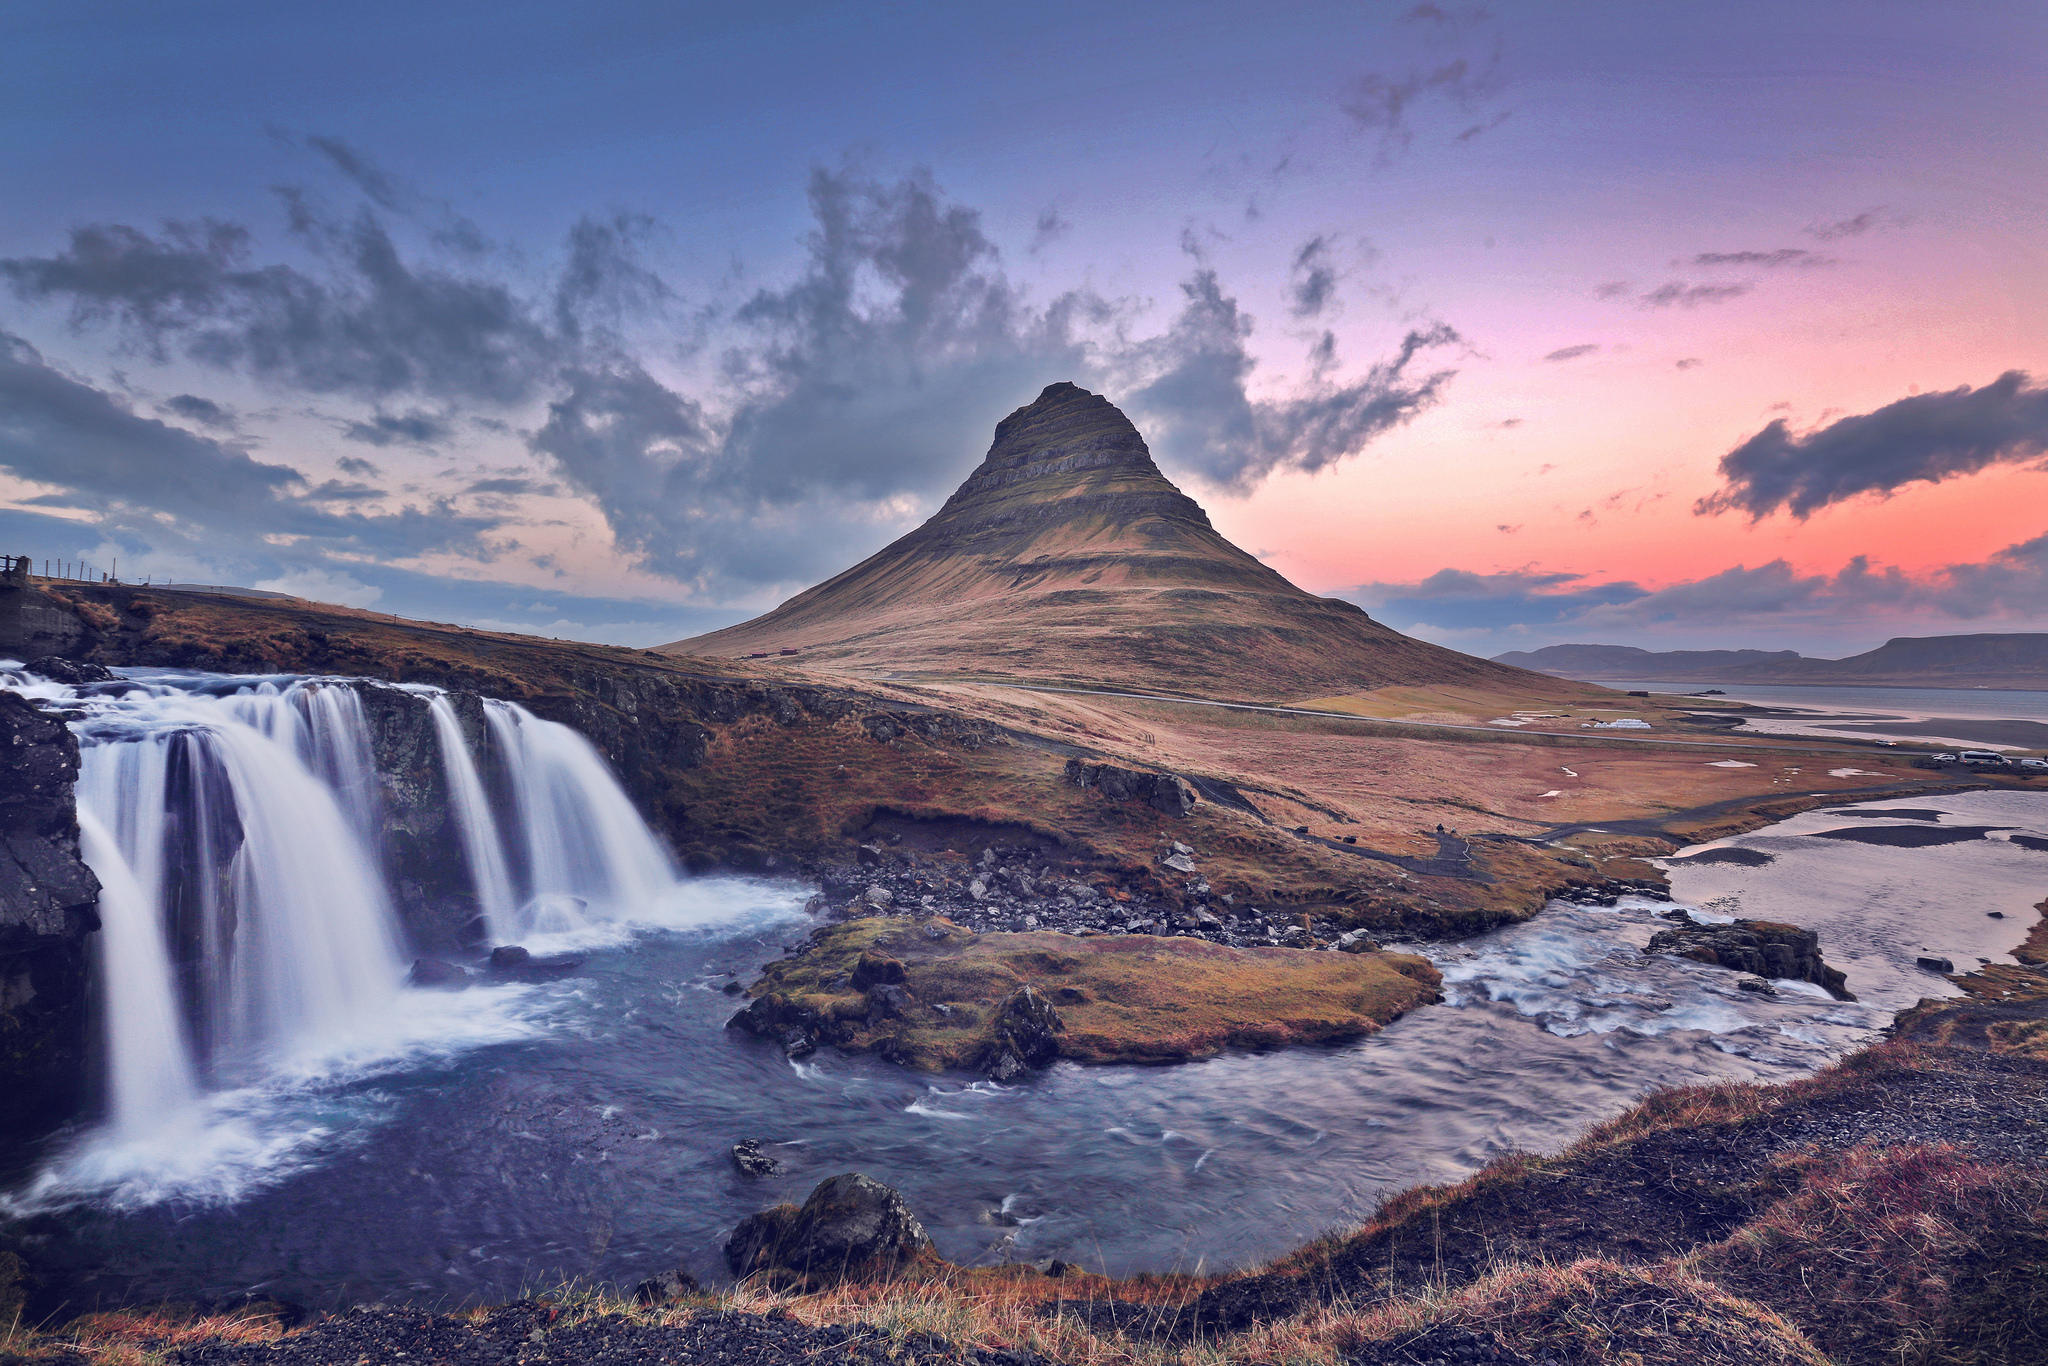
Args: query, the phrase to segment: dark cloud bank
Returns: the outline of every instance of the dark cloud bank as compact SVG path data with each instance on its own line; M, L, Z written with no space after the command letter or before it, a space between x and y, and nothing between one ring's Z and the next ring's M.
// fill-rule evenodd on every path
M1325 332L1311 351L1311 379L1282 399L1250 396L1252 323L1214 270L1197 260L1162 331L1143 336L1140 307L1079 290L1038 301L1010 279L979 217L920 175L889 181L820 169L808 184L812 226L796 276L725 307L713 321L712 374L686 386L659 372L677 299L644 252L657 225L634 214L580 219L542 281L527 284L477 228L332 139L305 143L341 175L358 202L340 210L300 187L279 191L288 240L269 250L248 225L216 220L79 226L56 253L0 261L0 276L21 300L62 307L76 330L112 333L124 347L359 409L334 421L344 439L378 448L435 452L457 435L456 415L523 428L529 453L602 511L621 545L650 569L715 597L816 578L874 547L965 474L999 416L1060 377L1110 391L1143 427L1167 466L1239 492L1278 471L1327 469L1441 400L1460 338L1441 323L1412 329L1391 354L1340 380L1334 338ZM9 429L21 431L0 460L110 517L122 507L136 536L149 506L217 531L271 530L314 544L494 555L514 552L503 513L460 515L444 502L387 514L333 512L335 504L375 502L374 465L351 482L310 487L291 469L257 460L224 406L183 394L160 409L189 428L134 415L118 396L68 378L12 342ZM1310 317L1332 305L1339 280L1326 241L1316 239L1294 261L1294 311ZM515 483L481 481L471 491L515 497Z
M2033 383L2026 373L2015 369L1984 385L1910 396L1866 414L1846 417L1798 436L1783 419L1777 419L1722 458L1719 468L1727 486L1698 505L1699 512L1742 511L1757 519L1782 509L1802 519L1825 507L1865 494L1888 494L1913 483L1937 483L1999 465L2024 463L2048 453L2048 389Z

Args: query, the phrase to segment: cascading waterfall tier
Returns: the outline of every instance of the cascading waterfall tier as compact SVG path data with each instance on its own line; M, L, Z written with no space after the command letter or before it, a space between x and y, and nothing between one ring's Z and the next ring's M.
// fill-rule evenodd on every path
M213 1097L318 1069L311 1059L373 1049L406 998L409 954L395 903L384 786L365 695L429 710L454 833L445 880L472 895L490 940L501 943L633 920L675 899L678 877L670 856L635 811L601 756L576 733L507 702L485 701L481 724L466 734L454 698L432 689L331 678L253 678L135 669L114 683L63 686L0 664L0 685L65 709L82 748L77 795L84 858L103 883L93 991L105 1065L105 1134L136 1139L174 1131Z

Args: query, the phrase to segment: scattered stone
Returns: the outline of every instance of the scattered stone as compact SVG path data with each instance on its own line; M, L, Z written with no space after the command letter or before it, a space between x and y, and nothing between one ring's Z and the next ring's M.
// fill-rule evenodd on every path
M2006 918L2005 913L1994 910L1987 913L1987 917L2001 920Z
M1351 953L1364 953L1377 951L1379 944L1363 929L1355 929L1342 934L1334 941L1334 945L1339 951Z
M870 906L878 910L887 910L894 902L894 894L888 887L878 884L867 887L862 899Z
M1807 981L1822 987L1839 1000L1854 1000L1843 973L1827 965L1819 954L1817 933L1784 923L1738 919L1728 924L1701 924L1682 914L1675 928L1659 931L1650 939L1646 952L1666 953L1767 978Z
M1161 861L1161 866L1171 871L1183 874L1193 874L1196 870L1196 866L1187 855L1176 852L1169 855Z
M470 981L470 973L461 966L432 958L415 959L408 976L408 984L414 987L457 990L467 987Z
M1753 976L1740 979L1736 984L1738 989L1750 993L1774 998L1778 994L1776 988L1768 979Z
M884 856L882 851L878 846L871 844L864 844L859 846L856 852L858 863L863 866L877 866L881 864Z
M1955 969L1953 962L1944 956L1922 955L1915 958L1916 966L1928 971L1945 975L1954 973Z
M1183 842L1175 841L1171 847L1171 852L1178 855L1192 857L1195 852L1192 848Z
M529 950L520 945L504 945L493 948L489 957L489 966L496 971L506 971L524 967L532 961L532 956Z
M775 1175L781 1170L781 1163L765 1151L761 1142L756 1139L746 1139L733 1145L729 1152L738 1169L746 1176L760 1178Z
M691 1294L700 1292L701 1286L690 1272L681 1268L675 1268L658 1274L638 1284L633 1293L635 1301L642 1305L657 1305Z
M930 1236L896 1191L860 1173L833 1176L816 1187L801 1207L786 1204L749 1216L736 1227L723 1248L729 1266L736 1276L775 1273L808 1285L887 1276L931 1255Z

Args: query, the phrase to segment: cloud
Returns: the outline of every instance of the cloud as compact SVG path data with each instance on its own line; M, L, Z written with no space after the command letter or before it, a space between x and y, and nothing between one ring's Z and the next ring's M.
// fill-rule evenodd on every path
M1674 367L1680 371L1688 370L1702 366L1705 361L1694 357L1679 358L1674 363Z
M1289 394L1252 398L1251 322L1211 268L1199 266L1182 286L1182 307L1160 335L1133 338L1134 309L1077 290L1039 303L1010 280L975 211L948 200L925 173L890 181L820 168L808 185L813 222L805 263L792 279L759 289L735 310L718 386L684 387L621 355L569 369L530 446L602 510L620 545L656 572L719 591L798 583L838 569L902 528L962 478L999 418L1057 379L1070 378L1119 398L1169 467L1237 491L1280 469L1325 469L1437 401L1452 372L1423 368L1425 354L1460 341L1444 324L1413 331L1394 354L1348 382L1335 378L1334 341L1317 343L1323 369Z
M1601 349L1600 344L1584 343L1561 348L1546 354L1542 359L1552 363L1566 362L1595 354Z
M1595 297L1605 300L1627 297L1633 292L1630 284L1623 281L1609 281L1596 286L1594 290Z
M1694 307L1725 302L1749 293L1752 286L1745 283L1715 284L1689 284L1683 281L1671 281L1641 295L1637 301L1643 308Z
M1319 234L1305 242L1297 251L1292 264L1289 288L1291 313L1298 318L1317 317L1334 299L1339 276L1331 258L1331 244L1328 236Z
M300 392L380 401L403 395L450 403L517 405L538 397L587 342L609 340L626 318L655 311L672 297L668 285L641 258L652 220L632 214L580 219L569 229L562 268L538 288L524 288L485 272L470 242L450 261L405 249L380 211L403 214L424 202L338 140L308 139L369 201L354 214L334 214L301 187L281 188L289 241L307 265L259 257L257 235L243 224L214 219L166 222L154 234L119 222L73 228L62 251L0 260L0 275L21 299L67 304L74 329L107 327L157 361L173 355ZM445 246L452 230L444 228L433 239Z
M1747 250L1700 253L1691 258L1691 264L1701 267L1727 267L1731 266L1771 268L1816 268L1836 264L1833 259L1803 248L1780 248L1772 250Z
M321 506L323 501L355 498L361 486L333 483L311 488L294 468L258 461L242 450L136 413L117 397L57 371L26 341L0 331L0 470L63 490L41 502L93 511L105 527L128 530L158 543L205 544L226 537L234 544L265 536L315 547L384 555L413 555L431 549L472 548L493 523L457 516L443 504L382 514L337 513Z
M400 444L427 447L445 439L453 433L453 424L445 416L421 410L400 414L377 413L367 421L347 421L343 428L343 436L348 440L380 447L386 447Z
M155 237L118 223L74 228L66 250L52 257L0 259L0 273L26 300L69 300L74 326L112 325L159 360L173 349L202 364L309 392L375 399L407 393L445 399L511 403L530 396L552 367L559 346L526 304L501 282L408 262L382 223L366 211L345 222L323 220L300 200L292 203L296 232L327 268L317 276L283 264L251 265L252 237L246 227L214 221L167 223Z
M187 393L175 395L161 404L159 409L182 419L220 431L234 431L238 425L236 415L225 406L200 396Z
M1162 458L1222 488L1243 492L1276 471L1318 472L1358 453L1366 444L1436 405L1456 371L1447 368L1416 370L1418 358L1463 341L1455 329L1440 323L1408 332L1395 354L1374 364L1364 376L1345 384L1318 378L1285 399L1253 400L1246 387L1254 364L1246 347L1253 326L1234 298L1223 291L1215 271L1203 267L1182 285L1185 304L1166 334L1135 349L1120 365L1128 385L1125 405Z
M1068 233L1072 226L1056 207L1050 207L1041 212L1036 221L1033 234L1026 252L1035 256Z
M1491 17L1483 7L1471 6L1453 10L1427 3L1410 10L1403 19L1427 27L1442 55L1438 60L1394 72L1367 72L1354 80L1339 106L1358 128L1377 135L1378 158L1384 162L1413 143L1415 110L1430 103L1444 104L1465 117L1464 126L1454 139L1467 142L1505 121L1509 114L1501 110L1473 119L1502 86L1499 42L1481 47L1474 42Z
M1782 508L1801 520L1822 508L1867 493L1888 494L1914 482L1937 483L2001 464L2021 463L2048 453L2048 388L2033 385L2027 373L2013 369L1986 385L1911 396L1868 413L1846 417L1798 436L1779 418L1724 456L1718 466L1726 487L1695 505L1701 515L1739 510L1756 520Z
M447 247L453 214L335 139L299 139L349 187L342 212L300 187L280 190L286 230L269 242L243 223L201 218L157 225L85 224L48 252L0 260L0 278L21 298L65 309L72 324L165 363L197 364L338 407L342 441L395 453L394 476L351 456L307 475L226 445L162 423L123 438L134 454L195 441L159 467L225 473L165 482L163 510L207 528L231 525L357 553L531 554L501 532L505 519L458 516L405 480L405 450L434 448L471 429L513 436L546 463L536 481L472 479L463 496L511 498L544 489L586 499L641 568L708 594L752 597L838 569L915 520L966 472L999 418L1057 379L1074 379L1126 403L1171 469L1241 492L1275 471L1327 469L1439 401L1454 372L1439 356L1461 340L1446 323L1419 325L1379 361L1345 368L1327 330L1311 341L1306 382L1254 387L1253 324L1213 269L1198 261L1162 322L1147 324L1147 300L1109 300L1085 289L1040 298L1013 281L976 211L945 196L925 172L884 180L850 169L815 171L807 187L812 226L799 267L729 304L697 311L718 344L688 350L634 344L633 327L665 316L676 296L648 259L661 226L634 213L577 219L551 267L527 269L510 251ZM106 480L56 480L124 527L139 526L159 485L112 468ZM1339 276L1329 240L1299 250L1291 302L1326 314ZM83 385L107 422L149 423L109 396ZM207 427L207 400L188 394L163 413ZM1048 210L1039 235L1066 229ZM61 477L45 457L20 459Z
M1832 241L1862 235L1881 225L1883 206L1864 210L1848 218L1810 225L1804 231L1821 241Z
M2048 628L2048 534L2007 547L1979 561L1951 564L1918 577L1858 555L1834 573L1802 574L1784 560L1731 568L1654 590L1626 580L1602 582L1588 575L1527 569L1486 574L1447 568L1416 583L1367 583L1343 594L1395 627L1486 647L1608 640L1662 641L1705 640L1736 646L1766 639L1825 640L1853 622L1856 632L1950 631L1994 621L2022 629Z
M464 492L471 494L505 496L544 495L559 492L554 486L546 482L523 477L499 476L475 480L465 488Z

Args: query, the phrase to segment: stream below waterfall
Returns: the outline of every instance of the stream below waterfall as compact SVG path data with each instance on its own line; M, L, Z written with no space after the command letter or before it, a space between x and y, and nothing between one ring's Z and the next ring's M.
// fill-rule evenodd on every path
M1532 920L1466 943L1423 946L1444 971L1446 999L1349 1046L1228 1055L1171 1067L1056 1067L1013 1088L824 1052L799 1063L723 1025L737 1004L728 991L806 933L805 886L745 878L682 878L591 748L572 732L499 702L465 730L446 699L426 688L456 827L449 848L494 939L582 960L556 980L490 981L456 992L413 989L377 834L375 791L356 684L133 671L128 681L73 689L0 672L0 683L67 708L84 749L79 801L88 859L104 882L98 964L105 1110L0 1176L1 1201L78 1303L262 1294L318 1305L365 1300L492 1302L573 1279L628 1284L676 1263L715 1280L723 1238L740 1216L857 1168L902 1190L947 1257L964 1262L1063 1258L1117 1273L1243 1265L1364 1215L1393 1188L1457 1177L1509 1149L1553 1150L1660 1084L1803 1075L1869 1039L1901 1006L1954 989L1912 965L1926 951L1969 966L2016 946L2048 886L2048 795L1990 791L1812 812L1671 861L1674 896L1702 915L1781 919L1812 927L1861 1000L1849 1004L1791 982L1770 998L1738 990L1734 973L1641 951L1666 906L1636 899L1605 909L1556 902ZM760 1182L739 1175L727 1152L741 1138L762 1139L785 1172Z

